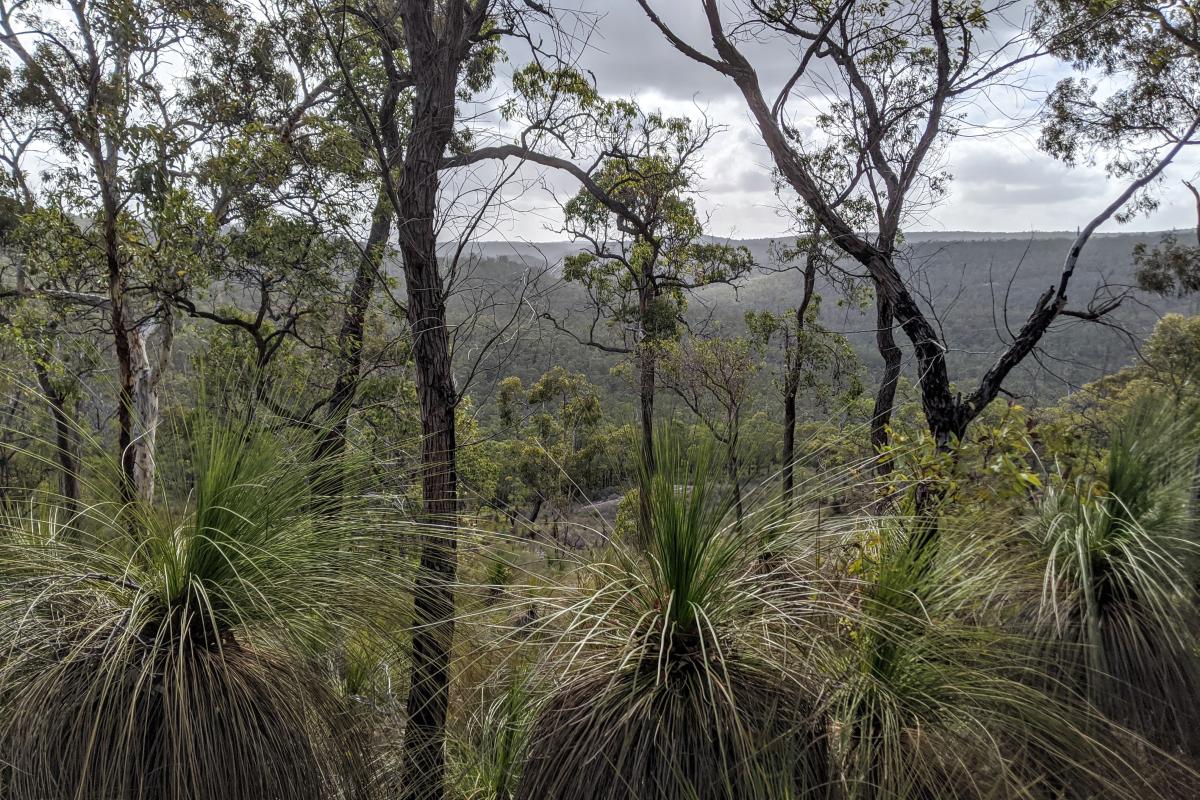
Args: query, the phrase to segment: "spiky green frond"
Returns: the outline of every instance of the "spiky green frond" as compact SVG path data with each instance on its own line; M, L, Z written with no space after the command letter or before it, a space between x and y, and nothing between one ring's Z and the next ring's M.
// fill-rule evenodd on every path
M38 513L6 521L0 536L0 579L5 582L0 618L6 648L0 658L0 757L6 768L6 796L19 800L53 797L105 800L115 797L161 800L198 797L323 798L347 796L366 784L370 755L336 684L331 659L349 630L374 625L383 618L384 543L374 532L369 508L353 509L353 516L329 514L311 493L313 465L260 430L213 423L188 431L192 447L190 484L183 500L163 507L100 505L83 510L67 525L38 522Z

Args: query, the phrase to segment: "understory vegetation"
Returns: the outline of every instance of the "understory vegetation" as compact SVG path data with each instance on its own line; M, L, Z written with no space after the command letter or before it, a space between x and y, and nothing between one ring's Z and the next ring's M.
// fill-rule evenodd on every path
M1200 200L1188 161L1200 138L1200 3L1195 0L628 0L621 9L603 0L0 0L0 800L1189 800L1200 796L1200 247L1190 232L1110 234L1110 226ZM930 233L948 208L1011 209L1014 196L1056 211L1052 235ZM722 225L753 207L779 223L777 238L737 241ZM615 57L597 44L615 23ZM539 231L553 242L497 241Z
M546 528L517 527L481 511L454 532L402 520L404 497L363 487L368 463L312 459L318 436L203 406L163 437L180 456L159 504L131 506L105 499L102 485L71 509L48 487L7 505L0 558L4 583L0 731L4 791L10 797L389 797L403 790L399 761L413 596L422 538L454 535L460 550L447 751L447 794L464 798L1189 797L1200 788L1194 762L1198 657L1197 416L1134 385L1090 449L1073 441L1065 452L1028 435L943 456L923 445L896 444L887 480L869 478L870 459L812 476L788 502L767 482L747 492L741 518L718 447L684 430L662 429L636 480L650 514L644 527L583 526L586 545L561 544ZM1064 403L1053 425L1077 425ZM342 495L321 493L340 472ZM931 486L938 499L919 507Z

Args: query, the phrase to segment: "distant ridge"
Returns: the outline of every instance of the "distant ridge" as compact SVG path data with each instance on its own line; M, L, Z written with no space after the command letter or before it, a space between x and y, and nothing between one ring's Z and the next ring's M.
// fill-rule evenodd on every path
M974 242L1019 240L1024 241L1039 241L1072 240L1077 232L1068 230L1050 231L977 231L953 230L949 231L921 231L906 233L905 240L910 243L933 242ZM550 257L561 257L562 253L575 251L581 247L567 240L526 241L516 239L512 240L483 240L471 243L468 248L486 257L520 254L524 256L539 251ZM1093 238L1109 239L1126 237L1138 240L1156 239L1168 233L1180 231L1159 230L1155 231L1119 230L1094 233ZM707 237L713 240L755 247L763 247L774 241L786 241L794 238L794 234L781 234L773 237L722 238L718 237ZM1192 229L1185 229L1188 234Z
M1056 281L1076 232L940 231L909 234L896 266L911 277L922 302L933 302L948 343L952 373L962 387L970 387L992 363L1050 285ZM1057 324L1043 343L1040 358L1023 365L1007 383L1012 393L1048 401L1135 361L1136 350L1164 313L1200 314L1200 297L1164 298L1138 292L1100 325L1069 319ZM749 276L737 287L711 286L689 300L690 311L730 336L745 333L745 312L753 310L788 311L798 302L802 284L795 272L762 270ZM1070 290L1073 307L1085 309L1096 292L1101 299L1134 283L1134 245L1159 241L1163 232L1120 230L1096 235L1085 250ZM529 349L509 367L511 372L532 381L555 364L581 372L616 395L627 390L608 372L616 360L580 347L568 337L542 333L537 350ZM581 247L565 240L534 243L483 241L470 247L480 261L474 268L501 281L518 280L522 272L546 267L553 273L564 258ZM875 345L873 309L838 303L835 289L820 286L827 300L820 309L826 327L845 333L870 370L880 363ZM587 298L577 284L551 282L553 289L539 301L561 318L587 308ZM759 265L771 263L770 238L728 240L747 247ZM916 377L907 340L899 337L906 356L906 375Z

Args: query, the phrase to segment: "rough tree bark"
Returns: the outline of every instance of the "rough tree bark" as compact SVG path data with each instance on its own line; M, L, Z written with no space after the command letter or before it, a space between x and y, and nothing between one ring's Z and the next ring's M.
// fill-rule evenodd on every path
M782 480L784 501L789 503L793 500L794 492L795 441L797 418L797 400L802 368L799 350L799 338L804 329L806 316L815 292L815 286L818 256L815 243L806 254L802 295L801 300L795 311L796 319L796 352L792 355L784 385L784 436L782 458Z
M365 323L385 248L391 233L394 215L390 204L385 196L380 196L377 201L369 234L359 259L339 334L336 357L337 376L330 396L328 418L315 452L314 460L320 465L338 457L345 451L348 420L360 386ZM342 472L334 465L329 465L328 476L322 480L320 492L334 498L341 494L344 481Z
M68 398L65 392L56 387L43 360L39 358L34 363L35 371L40 389L50 407L54 427L56 457L59 463L61 503L67 514L73 514L78 508L80 496L79 487L79 462L75 447L74 425L67 406Z
M1067 291L1082 248L1099 225L1114 215L1135 193L1157 178L1196 132L1199 117L1149 171L1128 185L1118 198L1085 226L1070 249L1057 283L1042 296L1015 337L969 395L962 397L952 392L943 343L894 264L891 243L905 207L907 193L940 135L946 106L961 89L956 80L974 87L982 78L963 74L967 61L947 37L941 2L929 0L927 17L934 42L932 86L921 125L902 172L897 173L886 159L875 153L878 136L868 137L868 153L888 192L878 246L851 228L813 175L801 152L792 145L781 117L784 95L773 106L766 101L756 70L725 29L719 0L698 0L711 40L714 55L708 55L685 41L655 13L648 0L637 0L649 19L678 51L726 76L737 86L779 173L844 252L868 270L878 294L886 298L893 317L913 346L923 409L930 433L939 448L947 449L998 394L1006 377L1037 345L1053 321L1063 314L1096 319L1114 306L1083 312L1067 311ZM825 48L846 71L853 90L862 93L864 107L876 101L855 71L854 54L841 49L829 38L842 15L854 12L854 2L843 2L822 31L797 34L810 37L809 49L788 86L793 87L816 52ZM991 67L987 75L998 75L998 67Z
M136 456L132 445L135 413L133 354L129 335L131 328L126 321L126 279L120 251L117 226L117 202L109 185L104 181L101 191L103 214L103 231L110 325L118 367L117 408L118 439L117 446L121 468L120 495L123 502L131 502L138 496Z
M458 83L463 65L486 20L489 4L450 0L441 9L423 0L402 0L400 9L413 87L406 149L392 197L405 276L422 431L423 520L429 527L421 547L420 564L415 585L411 675L403 756L404 795L405 800L434 800L444 795L445 759L445 727L449 690L449 663L454 631L454 582L456 574L457 473L455 411L459 400L452 370L444 286L437 253L437 199L441 164L454 132Z
M877 455L888 443L888 429L893 411L902 363L902 353L894 338L894 322L889 302L883 293L876 293L876 337L877 349L885 362L874 404L870 427L870 437L873 450ZM890 459L878 459L876 463L876 473L882 476L891 472L893 466Z

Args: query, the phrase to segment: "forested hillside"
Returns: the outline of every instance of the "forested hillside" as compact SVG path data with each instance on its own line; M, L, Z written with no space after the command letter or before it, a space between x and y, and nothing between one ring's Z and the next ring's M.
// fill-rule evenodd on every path
M1193 800L1200 796L1200 227L1200 0L0 0L0 800Z
M991 233L951 232L932 234L909 233L903 268L932 300L947 339L957 345L948 358L965 385L978 379L999 354L1041 293L1056 280L1075 235L1064 233ZM1049 403L1103 376L1136 363L1140 348L1164 313L1196 314L1200 307L1195 296L1171 297L1136 291L1101 324L1066 319L1042 342L1040 358L1025 364L1010 378L1008 388L1030 404ZM804 286L801 272L780 263L775 242L790 244L790 240L734 240L749 249L760 268L734 287L712 286L695 293L689 317L699 326L716 325L727 335L744 334L746 311L782 311L797 306ZM494 275L498 282L510 281L527 272L544 274L539 302L545 312L564 317L569 309L587 320L578 288L560 280L562 258L579 249L566 242L482 242L475 246L480 274ZM586 375L592 382L618 395L629 388L608 373L621 359L581 347L569 336L551 329L541 331L512 355L507 371L531 381L556 364ZM1092 240L1072 292L1086 303L1096 297L1123 296L1137 285L1133 250L1138 243L1155 245L1164 233L1103 233ZM824 298L820 318L828 328L844 333L873 376L881 368L875 347L873 312L868 305L847 301L828 283L819 289ZM911 379L914 368L911 357L907 359L907 373Z

